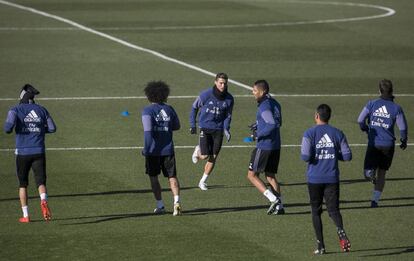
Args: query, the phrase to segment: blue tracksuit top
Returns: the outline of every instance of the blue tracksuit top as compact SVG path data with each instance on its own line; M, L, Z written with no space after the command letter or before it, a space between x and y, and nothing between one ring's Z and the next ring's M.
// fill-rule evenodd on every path
M361 112L358 118L358 122L362 130L368 130L368 146L379 146L390 147L395 146L394 124L396 123L400 131L401 138L407 140L407 133L408 129L406 119L402 108L391 99L379 98L368 102Z
M45 153L45 133L52 133L56 131L56 126L48 112L44 107L34 103L22 103L10 109L8 113L7 118L4 124L4 131L7 133L11 133L14 128L16 135L16 155L31 155Z
M174 154L173 131L180 129L180 123L177 114L172 106L162 103L154 103L142 109L142 121L144 132L144 144L143 155L148 156L169 156Z
M218 99L213 93L213 87L203 91L201 93L194 102L190 114L190 127L196 127L196 119L198 111L199 113L199 127L205 129L220 130L224 129L230 131L230 126L233 106L234 104L234 100L233 96L229 93L227 93L223 100Z
M301 158L308 163L307 172L307 182L319 184L322 183L339 183L339 175L338 160L349 161L352 159L352 154L345 136L342 131L333 127L328 124L323 124L321 125L317 125L305 131L302 141L301 148Z
M264 150L277 150L281 148L280 128L282 125L282 120L281 107L279 103L268 94L259 102L256 116L257 132L257 141L256 148Z

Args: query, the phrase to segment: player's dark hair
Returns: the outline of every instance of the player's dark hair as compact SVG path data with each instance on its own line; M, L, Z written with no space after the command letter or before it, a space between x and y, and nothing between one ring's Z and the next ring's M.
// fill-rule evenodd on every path
M379 82L379 88L380 92L382 95L386 95L391 96L393 92L393 85L391 81L392 80L384 79Z
M223 72L216 74L215 80L217 80L221 78L221 79L225 79L227 82L228 78L228 75L225 73L221 73Z
M150 81L152 82L148 82L144 90L145 94L150 102L157 103L159 103L166 102L170 92L170 88L169 87L165 82L161 81Z
M258 80L254 83L254 87L255 86L260 89L264 91L265 94L269 93L269 89L270 89L268 82L265 80Z
M316 112L318 113L319 117L320 120L324 122L328 122L330 120L331 114L331 108L326 104L322 104L318 106Z

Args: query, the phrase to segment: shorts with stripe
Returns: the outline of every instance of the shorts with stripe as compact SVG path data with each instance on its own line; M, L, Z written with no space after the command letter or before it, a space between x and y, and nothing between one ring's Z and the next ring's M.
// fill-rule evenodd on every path
M266 173L277 173L280 157L280 150L264 150L256 148L252 151L251 155L251 159L249 165L249 170L254 172L257 173L265 172Z

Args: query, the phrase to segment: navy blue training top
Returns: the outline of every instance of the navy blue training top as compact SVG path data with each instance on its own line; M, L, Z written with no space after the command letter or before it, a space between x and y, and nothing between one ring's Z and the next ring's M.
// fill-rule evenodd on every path
M7 133L11 133L14 129L16 133L16 155L31 155L45 153L45 133L52 133L56 131L56 126L48 111L43 107L34 103L22 103L10 109L8 113L7 118L4 124L4 131Z
M352 154L345 136L342 131L327 124L323 124L321 125L317 125L305 131L302 141L301 150L301 158L308 163L307 172L307 183L339 183L339 175L338 160L349 161L352 159Z
M143 155L148 156L169 156L174 154L173 131L180 129L180 124L179 119L174 109L169 105L162 103L154 103L142 109L142 122L144 130L144 144Z

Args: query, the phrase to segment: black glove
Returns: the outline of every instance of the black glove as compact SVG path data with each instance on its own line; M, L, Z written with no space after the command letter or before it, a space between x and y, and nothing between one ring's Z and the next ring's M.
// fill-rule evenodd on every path
M190 134L195 135L193 134L197 134L197 128L195 127L191 127L190 130Z
M254 123L248 126L252 132L257 130L257 123Z
M253 133L249 136L253 139L253 141L257 140L257 123L254 123L248 126L251 129L249 130Z
M406 139L404 140L405 139L400 139L401 142L400 147L403 151L404 150L407 148L407 140Z

